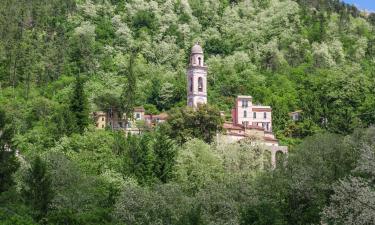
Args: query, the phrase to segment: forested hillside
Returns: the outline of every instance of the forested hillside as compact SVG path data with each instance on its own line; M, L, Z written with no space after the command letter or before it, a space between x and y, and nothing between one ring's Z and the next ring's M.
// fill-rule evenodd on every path
M154 0L0 0L0 224L238 224L339 224L375 224L374 160L375 132L371 127L375 122L375 14L367 14L337 0ZM291 148L287 162L280 159L276 170L270 170L268 150L246 143L227 146L213 142L211 136L203 137L208 126L188 127L183 124L184 111L180 107L186 106L186 70L191 47L196 41L203 45L208 72L208 108L203 114L224 109L228 117L236 95L252 95L255 102L272 106L274 131L279 139ZM109 130L96 131L89 112L117 108L127 112L142 104L148 113L171 112L177 119L139 136L128 136ZM302 121L292 122L287 113L302 109ZM207 117L189 112L191 120Z

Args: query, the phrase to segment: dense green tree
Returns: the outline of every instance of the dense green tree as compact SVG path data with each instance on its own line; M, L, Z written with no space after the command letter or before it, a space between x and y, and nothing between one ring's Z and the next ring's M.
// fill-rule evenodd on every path
M286 202L285 212L288 216L287 222L293 224L304 223L314 223L320 221L320 212L322 211L332 192L332 184L347 175L354 167L355 163L359 157L359 150L353 147L340 136L332 134L319 134L307 139L295 149L295 154L289 155L287 161L287 166L281 170L285 180L289 182L285 188L289 191L284 193ZM280 176L277 172L274 176Z
M264 201L256 204L252 203L250 203L255 205L250 205L246 207L243 211L241 215L241 220L240 224L243 225L266 225L270 224L279 225L285 224L281 213L279 209L269 201Z
M167 135L163 132L160 130L155 134L154 141L153 146L152 146L155 157L154 169L154 173L156 177L164 183L166 183L171 179L173 172L174 167L176 162L175 161L176 159L177 149L173 140L169 139Z
M192 138L200 138L209 143L213 142L216 135L222 129L223 119L218 109L214 107L207 105L200 105L197 110L189 107L173 109L169 114L169 117L167 123L169 127L169 133L170 137L175 138L180 144L184 143L187 139Z
M135 136L128 133L126 149L123 158L123 170L124 176L129 176L133 177L142 184L152 183L154 180L154 173L155 155L152 149L151 137L147 134L141 137Z
M174 176L176 181L179 183L187 190L194 193L202 188L211 181L219 181L222 175L223 169L221 160L218 155L211 151L210 146L202 141L197 139L194 139L184 144L183 148L178 152L177 159L176 167Z
M358 224L372 224L375 220L375 201L374 182L375 175L374 171L375 165L374 161L375 157L375 150L374 146L375 142L373 138L375 133L373 127L365 132L362 132L362 140L356 140L360 146L360 158L356 163L356 167L352 172L352 174L341 179L333 185L334 194L331 195L330 204L323 210L323 220L330 224L351 224L353 220Z
M0 193L1 193L8 190L15 184L13 176L14 174L17 170L19 166L19 164L18 160L15 155L14 151L7 150L3 149L0 149L0 163L1 161L0 170Z
M11 145L10 140L12 133L8 123L9 122L6 116L5 112L0 109L0 194L5 191L9 190L14 184L13 176L19 167L19 162L15 155L15 150L13 150Z
M70 107L69 105L71 111L74 115L74 117L76 124L76 131L74 132L82 134L85 130L85 129L89 124L89 111L88 106L87 97L84 90L84 81L83 79L79 74L76 78L72 95L71 96L70 103Z
M126 117L125 124L128 124L128 121L133 119L133 115L135 104L136 84L137 86L136 79L136 75L134 69L134 65L137 55L137 50L134 49L132 53L129 58L129 63L127 69L128 70L124 72L125 68L120 69L121 73L126 73L127 82L125 86L121 96L122 100L121 108Z
M52 187L52 183L51 176L48 171L46 163L38 156L31 162L31 166L25 175L24 182L25 184L22 190L26 204L30 206L34 210L33 217L38 221L46 217L50 209L54 193Z

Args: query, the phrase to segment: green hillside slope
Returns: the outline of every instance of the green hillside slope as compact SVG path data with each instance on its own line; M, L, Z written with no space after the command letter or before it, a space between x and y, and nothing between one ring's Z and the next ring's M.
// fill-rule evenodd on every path
M328 224L350 224L351 219L361 219L364 224L374 224L374 214L373 156L375 113L375 14L367 14L338 0L112 0L0 0L0 224L44 224L318 224L323 220ZM124 137L121 133L104 130L96 132L88 114L94 111L106 111L110 108L121 108L125 111L141 105L150 113L170 111L186 105L186 72L191 47L197 41L203 46L208 72L208 103L216 109L224 110L228 118L236 95L252 95L254 102L272 106L274 132L282 143L291 147L291 155L284 164L281 158L276 171L270 170L268 153L263 149L243 144L228 146L209 144L197 139L189 140L188 132L178 132L180 139L168 136L165 126L141 136ZM302 109L302 121L292 122L288 113ZM15 156L15 148L21 153L19 161ZM346 195L345 190L353 192L353 197Z

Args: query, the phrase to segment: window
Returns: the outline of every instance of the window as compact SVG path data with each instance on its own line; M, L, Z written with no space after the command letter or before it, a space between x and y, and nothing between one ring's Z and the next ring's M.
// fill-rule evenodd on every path
M136 113L136 119L140 119L141 115L140 117L140 113Z
M104 128L104 125L102 125L102 128Z
M256 112L253 112L253 117L255 120L256 116Z
M202 77L199 77L198 80L198 91L201 92L203 91L203 81Z
M193 78L190 78L190 92L193 92Z
M201 59L202 58L198 57L198 63L201 67Z
M264 119L268 118L267 117L267 113L265 111L264 113Z
M248 111L244 110L244 118L248 117L247 116L247 112Z
M104 121L104 117L102 117L102 121Z
M248 107L248 100L242 100L242 107Z

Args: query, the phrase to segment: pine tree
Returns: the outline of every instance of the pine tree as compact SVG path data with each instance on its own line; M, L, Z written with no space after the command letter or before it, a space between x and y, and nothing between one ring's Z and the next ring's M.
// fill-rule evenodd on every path
M155 155L154 172L156 177L164 183L166 183L170 178L172 174L173 168L175 164L176 153L177 153L175 145L173 141L166 136L168 135L163 133L159 130L156 134L155 139L153 146L153 150Z
M13 151L10 150L9 142L10 138L10 129L6 129L6 119L5 112L1 110L0 111L0 193L1 193L10 189L10 188L14 183L13 179L13 175L19 167L19 163Z
M70 107L71 112L73 113L76 121L76 133L78 133L82 134L89 123L89 113L87 97L85 96L84 87L84 83L83 79L79 76L77 76L75 83L75 88L74 86L73 94L71 98Z
M136 76L134 72L134 64L135 58L137 55L137 50L132 50L132 54L130 56L128 68L128 71L126 75L127 79L127 82L124 88L124 90L122 96L122 101L123 103L121 107L122 107L122 112L126 114L125 120L125 124L128 124L128 121L132 119L135 104L136 84ZM124 71L121 72L124 73Z
M46 216L50 206L53 197L52 182L50 175L48 173L46 164L39 156L33 160L31 164L31 168L28 170L24 180L25 186L22 191L26 204L32 207L35 211L34 217L36 220L40 220Z
M139 183L144 184L153 182L154 175L153 171L155 159L151 146L150 139L147 135L140 137L128 134L126 147L127 147L124 157L123 167L124 169L124 174L132 176L137 179Z

